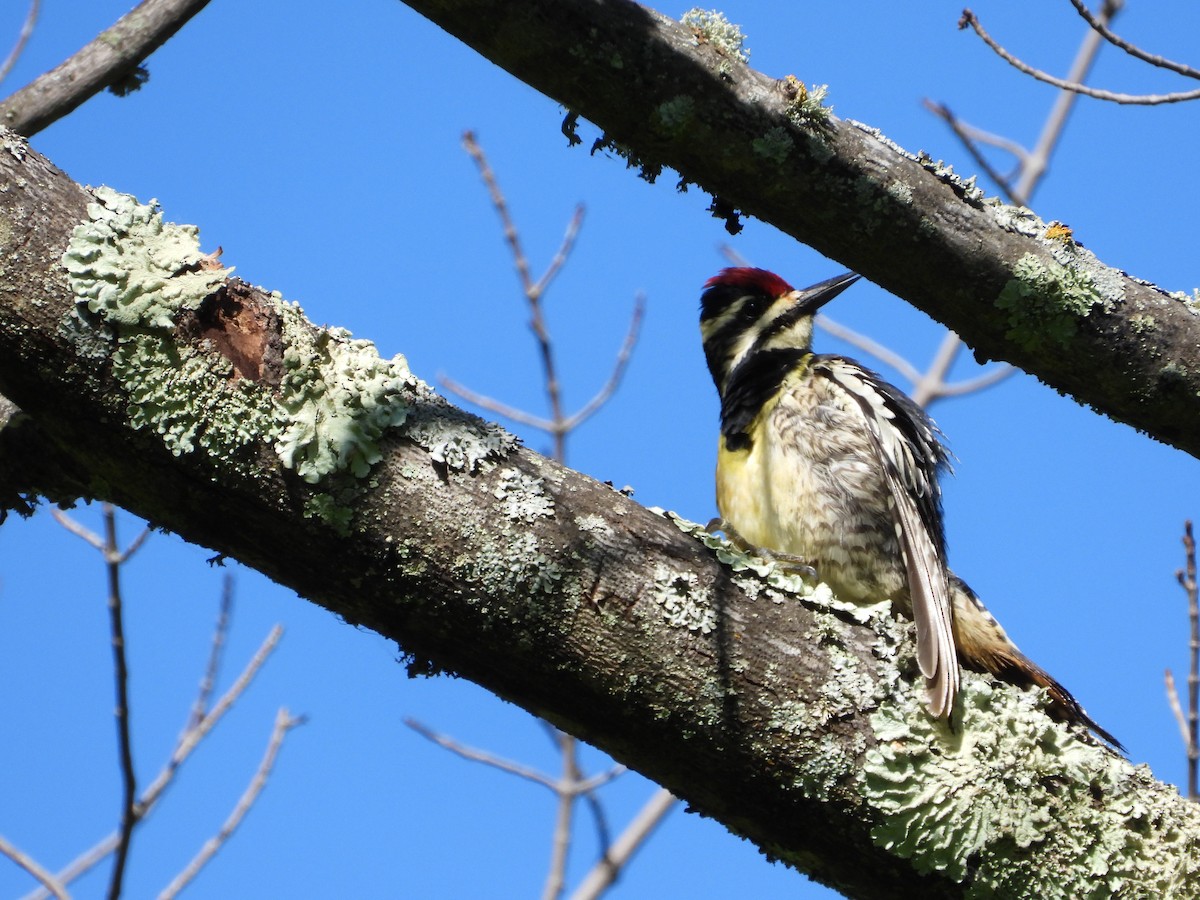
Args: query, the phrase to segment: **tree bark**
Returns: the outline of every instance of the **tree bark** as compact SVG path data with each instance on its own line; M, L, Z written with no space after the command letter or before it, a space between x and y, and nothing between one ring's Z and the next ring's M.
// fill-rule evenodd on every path
M1001 204L928 157L913 156L865 125L812 111L795 79L775 80L751 69L721 47L719 41L628 0L404 0L410 6L520 79L602 128L608 148L622 152L651 176L666 165L714 196L714 215L755 215L874 281L955 330L980 359L1005 359L1101 412L1197 456L1200 452L1200 309L1195 298L1173 295L1104 265L1072 238L1070 229L1049 226L1028 210Z
M237 280L201 252L194 231L163 223L151 209L106 189L88 193L14 136L0 137L0 242L6 262L0 298L0 391L18 407L0 407L0 497L36 492L64 502L81 495L112 501L194 542L235 557L344 618L396 640L415 673L455 672L583 737L812 877L857 897L1164 895L1197 872L1200 814L1171 788L1043 715L1039 696L968 674L953 730L927 719L908 624L881 607L856 609L608 488L526 450L501 430L452 407L367 343L307 324L296 308Z

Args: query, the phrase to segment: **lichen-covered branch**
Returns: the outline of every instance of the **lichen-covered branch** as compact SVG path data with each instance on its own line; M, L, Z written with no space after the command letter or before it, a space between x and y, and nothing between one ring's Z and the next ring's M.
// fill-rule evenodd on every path
M921 702L909 625L883 605L849 606L677 519L648 510L609 488L519 447L510 435L448 405L409 372L402 358L381 359L369 342L310 324L294 304L240 282L202 251L196 229L167 223L158 210L111 191L82 189L17 139L0 145L0 251L8 261L0 311L0 388L63 460L83 494L120 504L158 525L244 562L346 620L396 640L414 673L456 672L597 745L776 856L855 897L1029 896L1074 897L1099 892L1162 897L1200 877L1200 810L1148 774L1045 716L1041 696L968 675L954 731L928 719Z
M1103 264L1066 233L1053 229L1030 211L1000 203L929 156L908 154L868 126L833 116L803 84L820 79L820 73L800 71L777 80L750 68L721 35L684 25L628 0L405 0L411 6L497 64L603 129L601 145L623 154L650 176L667 166L714 196L713 209L728 217L739 211L762 219L901 296L959 333L980 358L1007 360L1096 409L1195 455L1200 455L1200 307L1191 295L1170 294ZM1085 243L1087 223L1072 223Z

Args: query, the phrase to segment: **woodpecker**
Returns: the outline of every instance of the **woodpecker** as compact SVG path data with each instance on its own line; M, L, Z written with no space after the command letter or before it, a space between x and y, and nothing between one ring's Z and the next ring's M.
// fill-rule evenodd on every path
M926 681L926 704L933 717L950 718L960 683L960 664L1019 685L1046 688L1053 717L1085 726L1118 749L1121 744L1092 720L1067 690L1021 653L971 589L947 567L939 475L948 468L949 454L933 421L903 392L851 358L811 352L814 313L860 277L850 272L798 291L777 275L758 268L727 268L704 284L700 321L704 353L721 401L716 487L721 526L731 538L752 548L792 557L813 568L841 600L868 603L888 598L916 624L918 667Z

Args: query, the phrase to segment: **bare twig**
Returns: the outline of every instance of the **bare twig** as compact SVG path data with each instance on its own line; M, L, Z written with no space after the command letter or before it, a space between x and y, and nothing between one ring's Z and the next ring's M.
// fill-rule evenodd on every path
M136 803L137 785L132 754L128 689L129 676L126 656L120 576L120 567L126 557L121 552L117 542L115 510L109 503L102 506L105 529L104 552L108 577L109 595L108 600L117 702L115 712L118 730L119 752L123 788L120 825L120 840L117 847L108 892L109 900L117 900L121 894L123 878L130 848L132 833L137 821Z
M1026 149L1016 142L977 128L960 119L944 104L925 99L923 104L927 110L945 121L970 155L975 163L991 181L995 183L1012 203L1017 204L1011 188L1012 176L1003 174L992 165L980 148L981 143L999 148L1008 152L1016 158L1019 170L1026 162L1030 154Z
M1069 0L1079 13L1093 30L1110 43L1139 60L1193 79L1200 78L1200 70L1191 67L1142 50L1135 45L1121 38L1108 29L1106 21L1101 17L1095 16L1081 0ZM1106 7L1113 4L1114 0L1110 0ZM1119 7L1123 4L1117 1L1115 5Z
M816 324L823 330L870 355L887 365L895 369L908 380L915 383L921 379L921 373L906 359L896 352L855 330L841 324L824 314L817 316Z
M232 835L255 802L265 785L287 733L292 729L304 723L304 717L292 717L285 708L280 708L277 714L271 736L262 760L250 783L233 810L214 837L210 838L185 868L159 895L159 900L171 900L187 885L212 858Z
M0 124L26 136L31 136L71 112L95 94L130 77L145 59L172 36L210 0L144 0L141 4L56 68L41 76L0 103Z
M572 895L572 900L595 900L613 883L619 873L645 841L647 837L678 801L666 788L660 788L651 797L601 859L586 876Z
M1200 799L1200 785L1198 779L1200 764L1200 587L1197 582L1196 544L1191 520L1184 522L1184 534L1185 566L1176 572L1177 581L1184 590L1188 600L1190 632L1189 641L1188 709L1186 719L1181 708L1173 676L1168 668L1166 674L1168 698L1177 721L1180 725L1185 745L1188 768L1188 796L1192 799Z
M493 413L510 419L521 424L549 433L555 433L556 424L551 420L536 416L486 395L479 393L444 375L439 374L438 378L441 385L461 398Z
M567 418L561 426L565 432L573 431L602 407L611 397L619 385L622 379L637 342L645 310L645 296L639 292L636 298L625 338L619 351L609 378L602 388L579 410Z
M1169 667L1164 672L1164 679L1168 702L1181 734L1181 739L1186 749L1190 744L1190 731L1186 715L1183 711L1173 673Z
M564 890L566 870L572 834L572 821L577 794L574 789L580 780L580 770L578 764L578 746L574 738L558 730L558 742L562 764L559 782L556 792L558 799L552 842L551 858L542 895L543 900L558 900Z
M1200 99L1200 89L1162 94L1143 94L1139 95L1108 91L1053 76L1026 63L1009 52L987 33L971 10L965 9L959 23L960 28L971 27L990 49L1019 71L1042 82L1064 90L1120 104L1141 105L1155 105Z
M137 810L139 818L145 818L169 786L178 770L194 750L246 690L282 637L282 627L275 625L234 683L195 727L181 735L167 763L138 799ZM120 831L115 831L64 867L56 876L60 883L69 884L107 857L117 846L120 840ZM46 893L39 891L29 895L22 900L44 900Z
M502 223L505 238L509 245L530 311L530 327L536 338L543 368L544 383L552 419L556 426L564 420L561 392L552 342L546 326L541 300L544 290L564 264L582 223L583 207L577 206L558 251L540 279L534 280L521 244L519 235L493 171L473 133L468 131L463 136L463 146L475 162ZM554 458L561 462L565 457L565 436L557 426L550 432L554 441Z
M8 56L0 66L0 83L5 79L22 54L26 45L34 30L40 11L40 0L31 0L29 8L16 42Z
M1057 146L1069 115L1078 97L1078 93L1065 88L1057 96L1033 151L1028 158L1023 161L1019 180L1013 191L1013 202L1018 205L1027 204L1048 167L1053 150ZM1073 84L1082 84L1088 77L1101 46L1099 35L1095 30L1089 30L1082 40L1067 76L1067 81ZM1106 23L1112 20L1123 7L1124 0L1105 0L1100 10L1099 21Z
M44 886L47 891L61 900L68 900L69 896L64 885L52 874L39 864L31 857L0 835L0 855L6 856L23 869Z
M233 599L233 576L226 573L223 583L217 621L211 641L209 657L196 699L184 730L184 734L196 728L205 717L215 684L231 616Z
M405 718L406 725L429 740L465 759L481 763L528 780L554 791L556 790L556 782L554 778L524 765L494 755L489 752L467 746L448 736L435 731L415 719Z

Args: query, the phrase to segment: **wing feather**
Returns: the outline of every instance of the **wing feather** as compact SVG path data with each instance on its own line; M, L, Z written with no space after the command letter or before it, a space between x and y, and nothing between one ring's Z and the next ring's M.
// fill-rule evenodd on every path
M894 525L904 559L917 635L917 663L926 681L928 709L936 717L948 716L959 688L959 665L953 636L952 603L943 537L938 473L947 463L948 455L931 420L911 400L870 370L842 357L817 356L813 366L845 389L861 408L889 489Z

